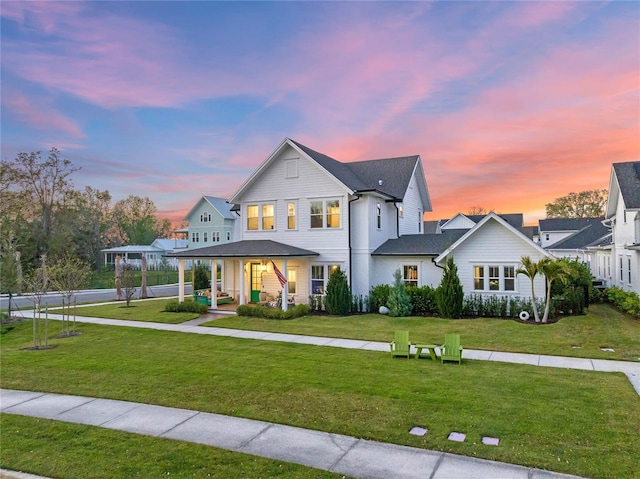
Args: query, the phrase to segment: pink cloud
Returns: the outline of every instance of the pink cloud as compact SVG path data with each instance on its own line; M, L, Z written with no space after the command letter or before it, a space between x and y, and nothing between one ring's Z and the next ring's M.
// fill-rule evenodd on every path
M51 106L51 101L44 98L39 98L37 106L28 97L19 92L12 91L7 87L3 87L2 105L10 111L14 115L21 120L40 130L49 131L57 131L65 133L75 138L85 138L86 136L79 125L63 114Z

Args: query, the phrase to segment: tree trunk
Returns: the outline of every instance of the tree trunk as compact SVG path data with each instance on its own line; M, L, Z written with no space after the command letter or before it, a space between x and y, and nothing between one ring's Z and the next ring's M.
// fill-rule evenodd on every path
M535 322L540 322L539 312L538 312L535 295L534 286L534 281L532 278L531 282L532 286L531 292L532 292L531 302L532 300L532 307L534 315Z
M140 299L147 299L147 260L145 255L143 254L141 258L141 284Z
M121 301L122 299L121 279L122 271L121 258L118 254L115 259L115 283L116 289L117 301Z

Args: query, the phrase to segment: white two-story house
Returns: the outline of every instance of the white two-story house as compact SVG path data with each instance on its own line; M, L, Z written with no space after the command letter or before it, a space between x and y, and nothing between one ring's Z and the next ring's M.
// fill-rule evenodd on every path
M297 302L306 302L310 294L324 294L331 271L339 267L347 275L353 294L368 295L371 285L391 281L376 277L372 252L386 241L407 234L422 234L424 212L432 210L421 159L418 155L402 157L344 163L309 148L287 137L229 199L229 203L236 205L240 216L240 240L230 243L203 247L176 254L179 259L209 259L214 268L221 259L223 289L242 304L263 299L260 293L280 291ZM277 271L288 281L279 282Z
M610 255L609 268L610 280L608 286L614 286L640 294L640 162L613 163L611 173L608 199L607 203L605 224L611 227L612 235L611 249L602 252Z
M233 211L233 205L222 198L210 196L202 196L196 203L185 217L188 222L188 226L187 230L188 236L188 248L193 249L202 247L240 240L239 231L237 224L238 214Z

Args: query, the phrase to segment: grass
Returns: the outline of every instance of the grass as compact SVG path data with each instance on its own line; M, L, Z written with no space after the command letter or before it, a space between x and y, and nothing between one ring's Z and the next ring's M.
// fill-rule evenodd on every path
M635 320L607 305L591 305L588 315L567 317L554 324L531 325L509 320L486 318L452 320L430 317L417 317L395 318L377 314L358 315L346 317L324 316L310 316L284 321L276 321L259 318L230 316L218 319L204 325L211 326L275 332L379 341L391 341L395 330L409 330L412 342L432 343L441 344L447 332L461 334L462 344L464 348L605 359L636 360L640 357L640 321ZM613 348L615 352L602 352L601 347Z
M21 349L31 344L29 322L19 324L1 337L2 387L64 393L143 402L251 418L375 440L456 453L597 478L631 478L637 471L637 438L640 433L640 400L625 375L477 361L443 365L427 360L392 359L384 353L315 346L82 324L80 336L49 341L58 347L47 351L26 351ZM92 471L118 465L92 464L91 456L101 445L87 443L84 457ZM445 439L452 430L468 434L466 443L454 443ZM499 448L480 444L482 434L501 438ZM430 429L425 437L410 436L408 432L415 424ZM3 442L10 442L14 433L3 428ZM4 467L18 468L3 458ZM127 458L120 450L118 462ZM58 334L53 324L51 336Z
M78 306L75 313L79 316L107 318L116 319L165 323L177 324L197 318L201 315L194 313L181 313L167 312L163 311L164 307L169 300L167 297L161 299L139 301L131 301L129 308L123 303L109 303L92 306Z
M107 289L115 287L115 273L112 269L111 271L92 271L89 283L89 289ZM152 286L178 283L178 271L160 271L152 270L147 272L147 285ZM137 286L141 283L141 271L134 271ZM190 281L190 271L187 275Z
M180 478L206 477L223 479L241 477L256 477L306 479L339 478L343 476L298 465L200 445L160 438L149 437L94 427L42 419L4 414L0 416L0 423L3 435L2 466L29 473L69 479L106 479L139 477L148 478L167 477Z

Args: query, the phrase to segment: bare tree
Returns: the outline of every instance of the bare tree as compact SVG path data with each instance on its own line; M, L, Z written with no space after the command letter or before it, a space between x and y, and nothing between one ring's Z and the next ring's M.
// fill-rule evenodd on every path
M136 278L135 271L132 265L125 263L122 270L121 280L125 295L126 305L128 307L130 306L130 302L136 291Z
M146 254L142 254L141 261L141 283L140 298L144 299L147 298L147 259L145 255Z
M63 258L59 259L52 264L49 269L49 275L52 286L63 296L63 330L61 336L72 336L76 334L75 327L75 304L76 300L75 296L78 291L87 285L90 275L90 268L87 263L77 258L66 256ZM73 319L73 323L71 323L71 311L72 301L74 310Z
M44 323L44 329L42 326L42 297L47 293L49 281L47 266L47 260L46 255L41 255L41 266L25 279L34 307L33 312L33 333L34 349L48 348L48 311L45 312Z

